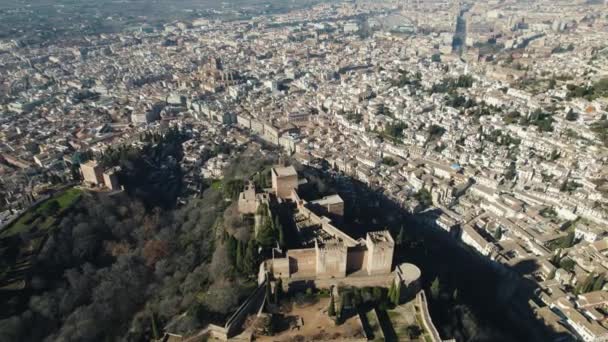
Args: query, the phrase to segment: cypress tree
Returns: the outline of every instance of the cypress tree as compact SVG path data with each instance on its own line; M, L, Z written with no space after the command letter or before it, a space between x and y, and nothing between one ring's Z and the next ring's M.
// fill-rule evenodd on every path
M237 246L236 253L236 269L242 272L243 270L243 261L244 255L243 248L243 244L241 241L237 241L236 248Z
M382 288L378 287L374 287L372 290L372 292L373 300L377 303L379 303L382 299Z
M256 262L255 253L255 248L254 241L249 239L243 260L243 272L249 275L255 273Z
M390 283L392 284L391 285L388 292L388 297L391 302L393 302L394 295L396 288L395 290L395 285L394 281Z
M266 282L265 291L266 300L269 302L273 302L273 298L271 295L271 285L269 280L267 278Z
M575 236L573 231L570 231L567 236L562 239L560 246L562 248L568 248L573 246L574 244Z
M277 230L279 228L280 224L279 218L278 215L274 217L273 228L273 229Z
M276 231L278 239L277 239L279 243L280 246L284 246L284 235L283 228L281 224L278 216L276 216L275 219L274 227Z
M154 313L152 312L150 317L151 319L151 324L153 336L154 339L159 339L159 336L157 327L154 315Z
M397 237L397 244L400 245L404 243L404 229L402 225L401 227Z
M330 298L330 301L328 309L328 314L331 318L332 317L336 316L336 313L334 299L333 294Z
M392 302L395 306L399 305L400 299L400 294L401 288L400 284L399 284L395 286L395 290L393 292L393 297L391 298Z
M278 231L278 236L279 244L281 247L285 246L284 233L284 231L282 225L280 225Z
M341 301L339 311L337 311L336 315L336 319L338 324L342 324L343 320L344 308L344 303L345 302Z
M283 292L282 286L282 282L281 278L278 278L275 285L274 300L275 304L279 304L282 297L282 290Z
M346 290L341 293L341 302L343 307L346 307L351 308L352 306L352 294L350 291L346 291Z
M585 293L590 292L593 288L596 276L593 272L589 274L589 275L581 285L580 288L580 293Z
M271 247L276 239L276 232L273 226L274 226L273 220L269 217L264 216L261 221L261 225L258 232L256 239L258 242L260 244L267 247Z
M604 274L600 274L595 280L592 287L592 291L598 291L602 289L605 281L605 277Z
M228 235L227 242L227 248L231 264L234 266L236 266L238 243L236 239L231 235Z
M431 295L435 300L439 298L440 288L440 284L439 279L437 276L433 281L431 287Z
M495 231L493 236L495 240L500 241L500 240L502 237L502 230L499 228L498 227Z
M360 289L355 287L353 290L353 304L355 308L359 308L362 303L362 298Z

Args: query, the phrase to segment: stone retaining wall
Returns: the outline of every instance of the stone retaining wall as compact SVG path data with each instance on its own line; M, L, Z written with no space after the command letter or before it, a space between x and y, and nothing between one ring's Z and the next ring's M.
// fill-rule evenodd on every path
M425 329L429 334L433 342L441 342L442 340L440 336L431 319L426 299L426 295L422 289L416 296L416 302L421 311L421 318Z

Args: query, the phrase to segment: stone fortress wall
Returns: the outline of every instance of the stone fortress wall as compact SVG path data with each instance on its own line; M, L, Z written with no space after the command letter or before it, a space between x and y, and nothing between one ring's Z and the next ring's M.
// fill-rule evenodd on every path
M341 286L364 287L379 286L383 287L398 286L402 297L415 298L422 309L424 327L431 332L432 341L440 341L430 318L423 293L420 289L420 271L414 264L401 264L394 268L392 262L395 244L388 231L368 232L365 239L355 240L332 224L332 219L312 211L321 207L327 208L327 213L339 216L343 214L343 203L339 197L325 198L311 206L297 195L298 179L293 168L271 171L275 177L272 190L279 201L288 200L295 202L298 213L320 229L320 236L314 240L314 247L287 250L284 257L267 259L260 264L258 275L258 287L251 295L222 326L211 324L187 341L192 341L205 337L211 337L223 341L234 338L239 332L247 317L254 315L259 316L264 309L266 301L266 290L268 283L278 278L282 279L284 290L303 290L313 285L317 288L336 289ZM269 193L256 194L254 186L250 183L239 196L239 208L242 214L251 214L263 203L268 204ZM237 338L244 337L238 334Z
M312 202L308 202L300 198L297 191L299 182L297 173L293 166L272 168L272 191L278 201L290 201L296 204L297 215L311 225L320 228L319 236L314 239L314 247L288 250L284 257L275 257L263 263L263 270L268 272L275 278L282 278L287 285L290 281L334 279L342 279L356 276L358 284L362 282L364 276L372 276L389 275L385 280L381 277L377 278L381 284L390 284L390 280L394 277L392 265L395 243L388 231L371 232L367 233L366 238L356 240L338 228L326 214L339 219L344 215L344 202L338 195L328 196ZM259 198L252 185L248 185L240 196L239 208L243 208L242 214L249 213L255 206L251 202Z

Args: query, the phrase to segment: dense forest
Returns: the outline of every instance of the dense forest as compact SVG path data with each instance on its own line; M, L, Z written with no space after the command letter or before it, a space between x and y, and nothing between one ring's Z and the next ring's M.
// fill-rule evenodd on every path
M86 192L68 212L64 213L43 247L30 274L30 285L27 291L0 293L3 309L0 323L0 341L104 341L111 340L144 341L161 334L166 329L178 333L194 332L210 322L221 321L236 308L256 284L252 275L259 260L256 241L250 242L250 234L237 231L250 229L249 225L241 225L232 216L230 200L234 195L236 186L249 178L263 182L268 180L255 173L263 169L273 161L255 152L255 154L238 156L226 172L227 177L215 186L209 186L199 198L192 198L181 208L155 206L140 200L141 191L125 192L113 195ZM241 258L237 269L233 236L237 236L244 251L250 253L249 259Z
M100 162L105 168L116 167L120 170L117 175L120 183L131 196L141 199L148 208L158 206L166 209L174 206L182 188L183 176L180 163L183 158L183 152L182 143L190 137L186 130L171 127L164 132L145 133L140 136L138 144L128 145L121 145L116 148L111 147L98 157Z
M39 261L32 273L31 291L8 298L6 306L15 314L0 321L0 339L4 341L73 340L102 340L124 336L131 340L138 340L151 334L151 319L160 327L164 320L192 308L195 296L206 287L217 283L238 282L238 279L223 278L226 269L220 249L214 250L213 226L222 202L221 193L215 193L211 190L202 199L193 201L183 208L172 213L158 209L147 212L142 203L125 195L109 197L101 195L87 196L62 220L54 234L49 238L38 257ZM208 303L209 307L225 310L214 303ZM185 324L196 325L195 316L192 321ZM224 287L229 291L236 287Z

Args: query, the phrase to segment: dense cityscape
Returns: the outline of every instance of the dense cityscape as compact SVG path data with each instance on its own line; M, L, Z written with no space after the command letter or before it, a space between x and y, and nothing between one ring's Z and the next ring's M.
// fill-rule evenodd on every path
M386 1L315 2L274 12L251 3L239 10L210 9L152 25L134 21L124 28L43 42L7 36L0 39L0 203L1 298L7 309L0 319L0 341L70 340L188 341L253 339L262 341L321 340L479 341L486 340L608 341L608 1L494 0L490 1L404 0ZM434 243L429 235L471 256L502 284L495 294L503 315L491 319L521 332L483 335L484 315L476 311L474 295L459 296L460 285L446 285L430 256L412 256L418 236L425 236L425 248ZM473 327L449 328L441 311L460 302L472 306ZM117 315L95 328L79 323L85 314L93 318L107 309ZM124 283L124 288L104 293L93 283ZM129 281L111 278L124 269L135 270ZM454 284L484 276L461 272ZM141 293L142 299L126 305L108 304L116 298L131 301ZM284 307L291 301L313 304L293 306L289 322ZM327 321L316 321L310 310L322 312ZM25 327L37 324L46 326L35 333ZM69 291L90 287L81 297ZM59 298L42 302L51 291ZM238 293L222 293L228 288L239 289ZM70 247L60 246L68 235Z

